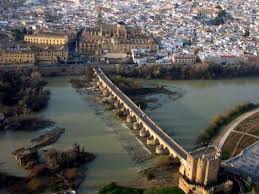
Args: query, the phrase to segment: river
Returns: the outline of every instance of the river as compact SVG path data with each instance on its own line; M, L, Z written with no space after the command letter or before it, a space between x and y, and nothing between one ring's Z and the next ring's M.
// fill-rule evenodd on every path
M143 148L141 144L119 120L113 119L111 111L107 111L102 105L95 103L92 98L94 96L88 92L81 94L74 89L68 84L69 77L58 77L56 78L48 78L48 88L51 92L51 97L48 108L40 114L55 121L58 126L66 128L65 132L56 144L52 145L58 148L64 149L77 142L84 146L87 150L96 154L97 158L88 166L87 177L80 187L79 193L92 193L102 186L112 181L126 182L136 179L138 171L150 164L136 162L136 158L141 157L146 158L150 154ZM156 80L144 81L145 84L156 84L165 85L169 90L178 92L184 95L177 99L168 98L164 95L154 95L150 97L158 99L157 105L152 105L145 111L178 142L184 147L189 150L193 147L200 130L206 127L213 116L226 110L237 104L245 102L259 102L259 78L244 78L244 79L209 81L166 81ZM0 166L3 169L12 174L25 175L25 172L17 166L10 153L17 148L27 144L31 138L44 132L44 130L35 132L2 132L0 135L0 162L7 162Z

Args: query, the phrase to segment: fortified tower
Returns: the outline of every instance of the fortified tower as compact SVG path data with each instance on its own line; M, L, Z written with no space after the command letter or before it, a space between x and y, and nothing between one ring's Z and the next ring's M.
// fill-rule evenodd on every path
M212 194L219 190L226 191L231 190L233 184L228 181L222 184L218 184L218 174L221 161L221 153L219 149L214 146L207 146L209 147L204 147L194 151L188 154L186 164L180 167L180 173L181 175L179 181L179 187L186 193L208 194Z
M206 186L217 182L218 173L220 164L220 152L217 148L210 146L212 147L208 147L202 148L190 153L187 158L187 162L185 170L185 174L184 174L189 181L195 183Z

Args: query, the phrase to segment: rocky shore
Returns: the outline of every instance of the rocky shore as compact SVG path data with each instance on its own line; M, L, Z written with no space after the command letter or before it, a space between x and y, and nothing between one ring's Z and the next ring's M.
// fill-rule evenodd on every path
M84 151L84 148L81 148L77 143L70 148L62 151L54 149L55 148L46 149L41 152L34 153L29 162L34 164L27 168L28 172L28 177L18 177L12 176L5 174L0 174L0 191L2 191L6 194L19 194L23 193L30 194L36 194L41 193L46 191L54 193L63 193L63 191L71 190L72 191L77 189L85 177L85 165L95 159L95 156L92 154Z
M20 166L28 171L28 177L21 178L7 175L3 179L9 184L0 186L0 191L3 190L8 194L19 194L23 193L30 194L34 194L41 193L45 191L56 193L61 193L68 190L72 191L77 189L85 177L86 164L95 159L95 155L85 151L85 149L76 143L70 148L63 150L58 150L52 147L45 147L54 143L64 133L64 129L60 128L55 128L31 140L30 139L31 145L17 149L12 154L15 158Z
M24 177L18 177L0 172L0 193L11 194L36 194L46 192L61 193L68 190L72 191L77 189L85 177L85 172L86 164L95 159L95 155L86 151L83 147L76 143L68 149L62 150L58 150L49 146L58 140L65 131L65 129L54 126L54 122L40 116L35 116L36 113L44 109L48 104L50 93L45 87L47 83L43 81L38 73L32 70L27 71L7 72L0 72L0 130L9 131L7 130L18 131L32 131L44 129L38 137L31 139L27 146L17 149L12 153L18 164L28 172L28 176Z

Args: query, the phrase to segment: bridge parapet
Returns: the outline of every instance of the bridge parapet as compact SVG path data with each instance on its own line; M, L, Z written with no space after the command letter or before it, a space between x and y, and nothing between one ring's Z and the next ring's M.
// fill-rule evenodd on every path
M193 152L189 153L186 151L175 141L146 114L127 96L104 74L100 68L94 68L94 71L97 78L98 87L111 98L114 103L118 109L123 111L126 114L127 118L126 120L132 124L132 128L138 136L146 140L146 144L150 146L155 149L156 154L164 154L172 156L174 158L179 158L181 165L179 170L180 174L179 185L180 188L187 193L191 190L196 189L200 189L202 193L211 193L199 188L203 186L207 188L214 188L213 185L217 183L219 167L221 162L220 155L220 151L215 147L211 146L203 148L198 149ZM221 188L225 189L225 185L224 187Z
M100 68L94 68L95 75L98 77L98 81L102 83L100 85L104 88L108 88L112 94L113 95L121 102L126 109L130 110L130 116L134 116L137 119L133 119L135 123L135 120L140 123L142 123L143 126L150 134L156 140L165 148L169 150L170 151L168 152L174 156L180 157L179 158L184 164L187 158L188 154L177 142L176 142L162 129L147 115L126 95L104 74Z

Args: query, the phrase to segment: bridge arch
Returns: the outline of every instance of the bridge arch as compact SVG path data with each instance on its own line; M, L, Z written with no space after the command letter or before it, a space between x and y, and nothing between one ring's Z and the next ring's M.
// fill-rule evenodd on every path
M137 123L141 126L141 130L150 142L160 148L165 153L167 153L174 157L179 157L182 163L187 159L188 153L170 137L158 126L133 102L119 89L116 87L102 71L100 68L94 68L94 71L97 78L98 82L100 82L100 90L104 87L110 91L109 97L111 96L114 98L110 101L115 103L115 100L120 107L120 109L118 110L127 112L127 121L129 117L130 123Z

